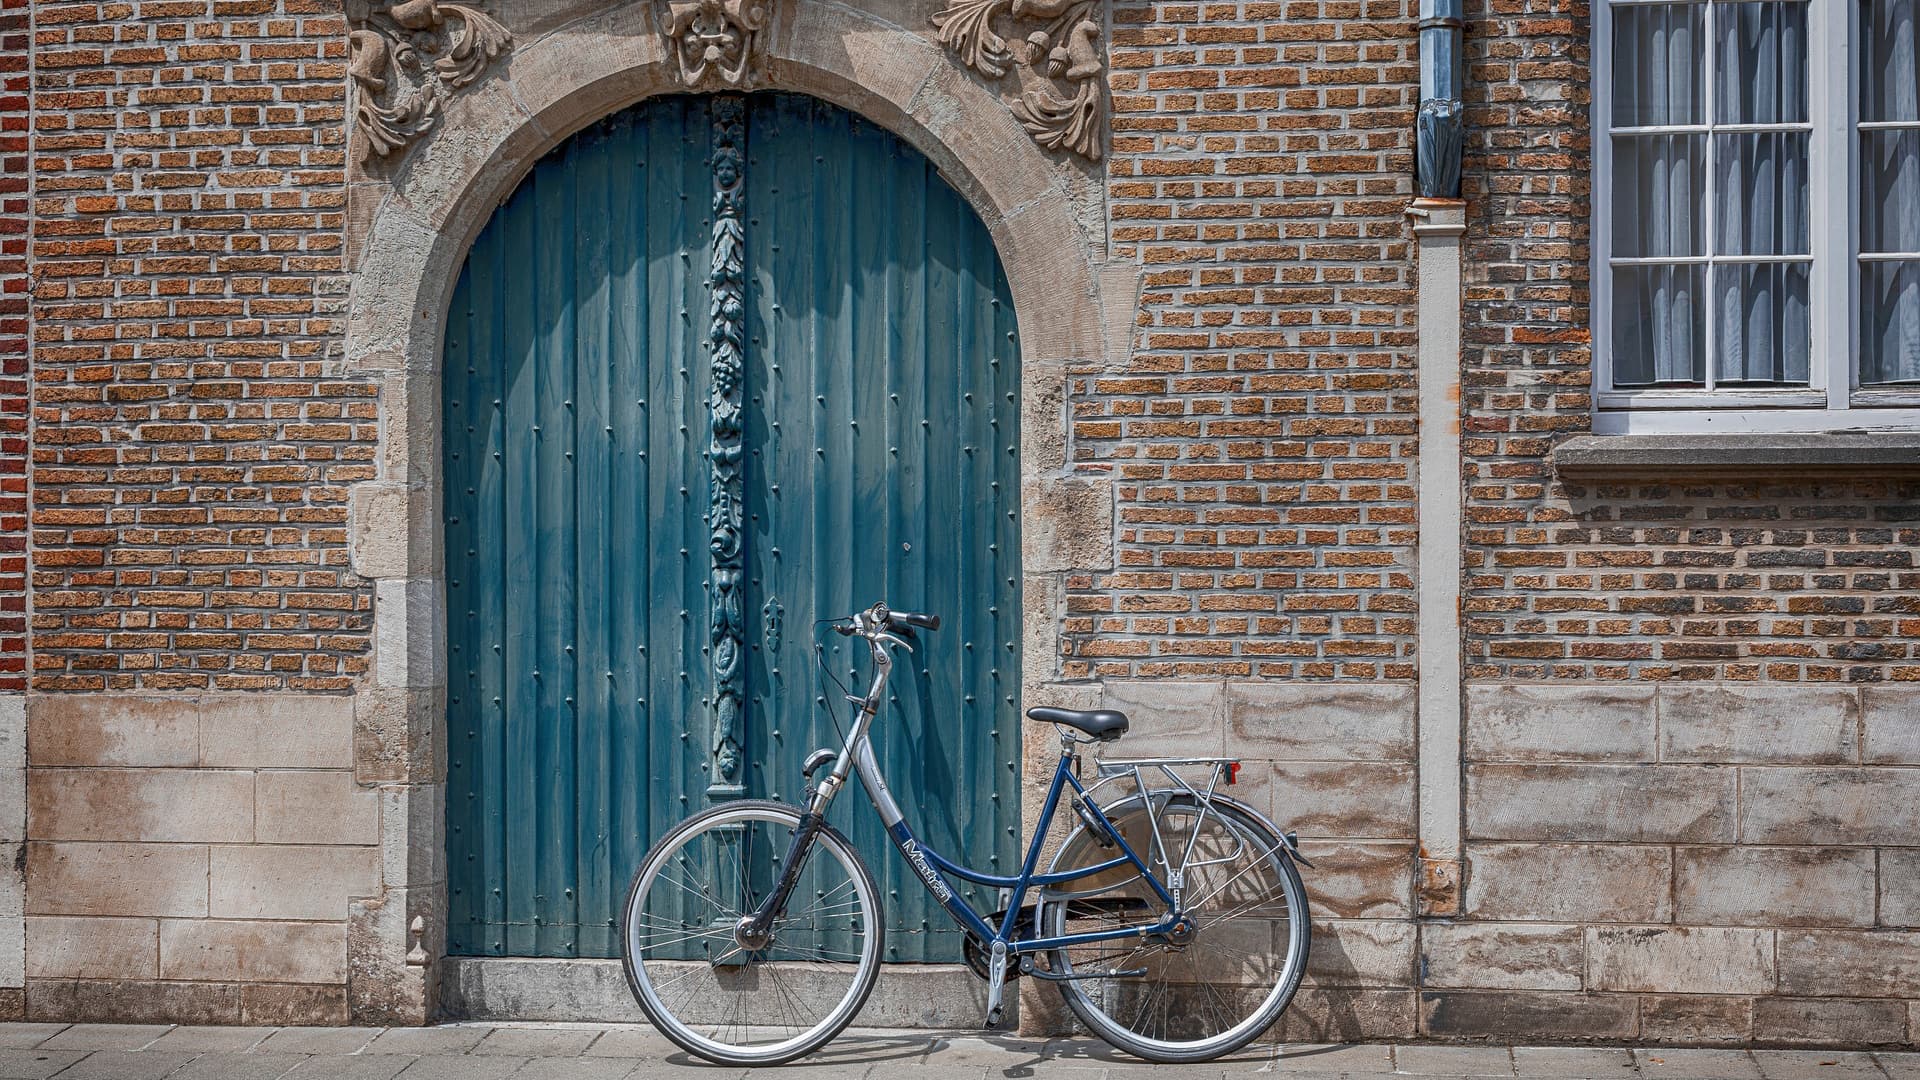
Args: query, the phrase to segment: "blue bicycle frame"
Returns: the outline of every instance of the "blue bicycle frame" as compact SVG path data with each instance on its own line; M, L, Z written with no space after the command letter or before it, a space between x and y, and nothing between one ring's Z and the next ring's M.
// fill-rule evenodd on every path
M1065 742L1018 876L985 874L956 864L918 840L887 787L868 738L891 672L890 644L911 648L907 641L893 633L898 627L882 604L852 617L849 634L864 637L871 647L874 671L867 696L851 699L859 707L852 730L830 773L814 788L784 866L782 879L753 918L756 929L765 929L783 906L804 853L834 796L855 769L898 850L953 919L989 949L1004 945L1007 955L1043 952L1072 945L1171 932L1182 919L1175 897L1087 795L1073 769L1072 742ZM1089 877L1132 864L1167 908L1160 921L1088 933L1014 940L1015 929L1029 891ZM1096 825L1118 845L1121 855L1097 864L1059 873L1035 873L1042 847L1063 792L1070 785ZM944 875L983 885L1012 890L1010 900L997 929L959 895Z
M956 923L975 935L985 946L1004 941L1010 954L1043 952L1068 946L1172 931L1178 919L1177 904L1170 892L1093 802L1074 773L1072 752L1062 751L1018 876L989 875L955 863L916 838L888 790L869 745L863 738L855 754L859 774L897 849ZM1014 931L1029 891L1090 877L1131 864L1167 907L1161 921L1102 931L1015 940ZM1119 847L1120 854L1103 862L1056 873L1035 873L1042 847L1062 795L1069 785L1083 801L1093 822ZM999 926L994 927L950 886L944 875L983 885L1012 891Z

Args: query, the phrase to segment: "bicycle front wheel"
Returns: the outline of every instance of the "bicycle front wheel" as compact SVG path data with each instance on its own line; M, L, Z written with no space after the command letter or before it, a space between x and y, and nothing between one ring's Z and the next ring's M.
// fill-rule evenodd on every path
M1218 796L1204 803L1185 793L1156 792L1119 801L1107 815L1128 843L1164 883L1181 882L1182 910L1193 918L1191 933L1124 938L1065 947L1048 955L1052 969L1073 979L1058 984L1070 1008L1088 1029L1117 1048L1155 1063L1203 1062L1241 1048L1264 1032L1288 1005L1305 971L1310 932L1305 889L1281 839L1260 816ZM1054 892L1043 905L1042 920L1046 937L1107 931L1157 921L1167 910L1143 876L1129 866L1075 884L1072 893ZM1053 869L1092 865L1113 858L1118 849L1100 849L1091 832L1083 828L1062 848Z
M823 825L806 857L796 888L764 946L748 949L736 938L735 925L771 893L801 816L800 809L772 801L744 800L727 803L682 821L652 848L635 874L623 915L624 968L636 1001L658 1029L683 1049L717 1063L739 1066L779 1064L809 1053L840 1033L864 1005L878 975L885 926L876 886L857 854L838 831Z

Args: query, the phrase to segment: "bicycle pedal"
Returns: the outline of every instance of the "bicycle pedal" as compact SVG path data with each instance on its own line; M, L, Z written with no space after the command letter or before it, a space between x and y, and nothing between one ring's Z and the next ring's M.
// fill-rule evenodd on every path
M985 1018L984 1027L989 1030L996 1029L1000 1027L1004 1018L1004 1008L1000 1006L995 1006L989 1009Z

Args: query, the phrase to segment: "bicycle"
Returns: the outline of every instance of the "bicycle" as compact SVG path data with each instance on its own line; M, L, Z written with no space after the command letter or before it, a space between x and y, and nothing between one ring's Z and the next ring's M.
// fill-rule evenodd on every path
M986 1027L999 1026L1008 980L1023 976L1054 982L1080 1022L1114 1047L1153 1062L1200 1062L1237 1050L1263 1033L1288 1005L1305 971L1310 931L1297 842L1254 809L1214 790L1237 782L1238 762L1211 758L1101 759L1095 784L1080 781L1080 747L1114 742L1130 727L1128 717L1114 710L1029 709L1028 718L1057 726L1061 753L1018 875L989 875L955 864L916 838L881 775L869 738L891 674L893 647L912 648L916 630L938 630L938 616L890 611L883 602L830 625L869 644L874 671L865 697L847 696L857 712L840 750L818 749L804 763L805 807L748 798L724 803L682 820L652 847L636 872L622 913L623 966L634 997L653 1024L681 1048L713 1062L740 1067L791 1061L828 1043L857 1016L877 980L885 928L878 889L857 852L823 815L855 771L899 852L935 899L966 932L968 962L987 983ZM1036 872L1054 815L1066 791L1076 821L1045 872ZM950 883L947 876L1003 890L1005 909L984 917Z

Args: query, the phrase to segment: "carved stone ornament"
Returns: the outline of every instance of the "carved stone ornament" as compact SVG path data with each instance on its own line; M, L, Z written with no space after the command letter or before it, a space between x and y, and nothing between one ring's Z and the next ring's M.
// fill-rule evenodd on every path
M676 60L675 69L680 82L689 88L718 85L741 87L748 81L769 19L769 0L654 0L656 27Z
M356 89L355 118L363 140L361 158L386 157L414 142L434 126L452 94L476 80L494 59L511 46L511 35L500 23L472 6L440 0L357 0L352 6L355 27L350 33L351 56L349 70Z
M1094 162L1102 158L1106 101L1104 93L1105 59L1099 41L1102 31L1097 0L947 0L946 7L932 17L939 41L965 65L989 79L1001 80L1017 67L1024 69L1019 96L1011 107L1030 135L1046 149L1070 151ZM1003 14L1015 21L1015 29L1030 28L1019 45L1011 46L993 24Z

